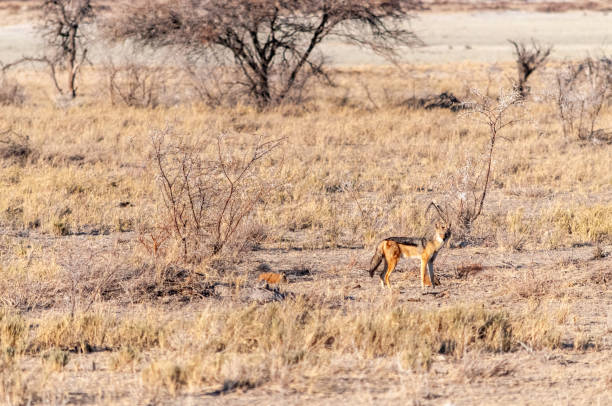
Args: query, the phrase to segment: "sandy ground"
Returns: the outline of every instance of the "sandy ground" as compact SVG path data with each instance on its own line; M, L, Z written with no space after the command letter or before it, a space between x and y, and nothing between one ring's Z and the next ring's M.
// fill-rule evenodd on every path
M406 50L400 61L411 63L434 63L460 61L499 62L513 60L513 49L507 40L511 39L525 41L530 41L532 37L544 44L554 45L553 57L558 59L583 57L587 55L609 54L612 50L612 13L570 12L560 14L514 11L489 12L431 13L421 14L412 22L411 27L424 43L424 46ZM377 64L386 63L383 59L361 51L357 52L344 45L335 44L333 61L340 65Z
M399 61L406 63L436 63L458 61L503 62L513 60L512 47L506 40L510 39L529 41L532 37L545 44L554 45L553 57L559 59L584 57L588 55L596 56L612 53L612 13L574 11L563 13L545 13L525 11L480 11L476 12L441 13L422 13L413 20L410 26L425 44L420 47L403 50ZM0 26L0 62L9 62L26 55L41 53L41 40L36 34L33 21L23 21L18 24ZM389 64L388 61L370 52L330 40L323 48L331 63L338 66L371 65ZM89 54L93 62L104 61L109 55L109 49L94 46Z

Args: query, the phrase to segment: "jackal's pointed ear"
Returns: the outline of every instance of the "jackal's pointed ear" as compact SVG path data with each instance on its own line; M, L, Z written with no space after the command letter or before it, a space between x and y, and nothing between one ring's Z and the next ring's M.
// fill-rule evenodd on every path
M427 208L425 214L426 216L432 206L437 212L440 219L446 224L448 223L448 217L444 211L433 201L427 206Z

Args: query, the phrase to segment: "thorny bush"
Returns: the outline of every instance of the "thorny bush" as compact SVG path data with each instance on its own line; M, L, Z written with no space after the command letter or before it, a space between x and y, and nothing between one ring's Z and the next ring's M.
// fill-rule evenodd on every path
M486 148L479 157L467 159L465 165L449 178L449 183L448 187L450 196L449 201L444 205L453 225L455 238L468 239L473 225L482 212L492 176L492 166L495 147L499 133L504 129L513 125L522 119L521 111L513 111L514 107L521 107L523 98L520 93L513 91L507 92L501 91L498 99L494 99L473 88L471 101L465 104L467 110L465 114L488 127L489 137Z
M567 63L557 74L556 79L557 83L556 94L557 107L563 130L564 136L575 136L582 140L593 140L597 138L612 140L612 135L601 129L596 128L597 120L602 109L612 96L612 60L605 58L598 60L588 58L580 63Z
M173 134L171 129L167 128L152 135L153 161L161 194L162 224L158 224L158 231L167 233L168 237L180 246L183 261L192 263L221 254L229 245L239 250L248 247L258 233L249 233L244 229L255 208L266 204L266 198L276 186L278 166L269 161L270 156L283 140L265 140L260 137L250 147L236 146L234 137L224 134L212 138L204 137L190 143L186 138Z

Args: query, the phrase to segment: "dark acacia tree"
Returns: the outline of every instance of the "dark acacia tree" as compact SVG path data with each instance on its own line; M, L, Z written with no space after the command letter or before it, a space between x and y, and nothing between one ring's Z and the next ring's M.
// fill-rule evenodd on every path
M419 0L338 0L334 1L316 0L179 0L175 1L150 1L127 5L125 12L107 23L108 32L114 40L131 39L142 45L155 48L174 46L195 54L215 55L218 61L224 59L224 65L235 69L238 78L231 84L240 86L261 105L284 101L290 94L300 89L312 77L327 78L324 68L324 60L318 48L323 41L331 37L368 48L390 57L395 56L398 45L414 45L419 39L404 25L411 12L421 7Z
M527 47L524 43L516 41L510 40L509 41L514 47L518 73L517 84L516 82L515 88L524 99L529 93L529 88L526 84L529 76L537 69L545 63L549 56L552 50L552 46L544 47L532 39L531 47Z
M46 62L50 68L52 78L57 89L62 94L66 94L72 98L76 97L77 92L76 85L76 79L83 63L86 59L87 49L84 43L82 33L83 26L90 22L94 15L90 0L42 0L42 24L40 28L47 45L47 55L41 58L24 58L28 60ZM66 86L61 86L57 78L57 69L65 69L67 75Z

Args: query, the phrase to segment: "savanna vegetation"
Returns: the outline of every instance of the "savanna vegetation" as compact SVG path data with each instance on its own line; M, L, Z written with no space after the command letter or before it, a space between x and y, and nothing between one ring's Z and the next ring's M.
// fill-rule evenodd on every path
M133 404L329 402L439 404L530 403L606 404L612 387L611 350L612 153L611 64L606 57L561 61L548 54L528 76L517 73L517 62L420 65L406 64L372 67L325 67L325 80L308 80L281 97L287 78L274 69L272 92L262 93L262 82L252 86L233 75L228 83L191 59L145 58L138 47L128 58L85 63L86 56L76 56L77 66L57 62L58 83L48 77L50 63L30 60L3 69L0 126L0 273L0 400L7 404ZM432 200L443 208L453 224L453 237L435 263L442 286L422 292L414 262L402 262L393 276L395 288L386 291L365 272L376 243L389 235L422 236L436 219L424 210ZM256 280L262 272L284 272L288 281L277 286ZM93 6L86 19L103 18L109 9ZM529 45L515 43L516 56L529 55ZM273 66L295 68L295 54ZM314 78L323 74L313 60L308 67ZM227 83L232 97L217 97Z

